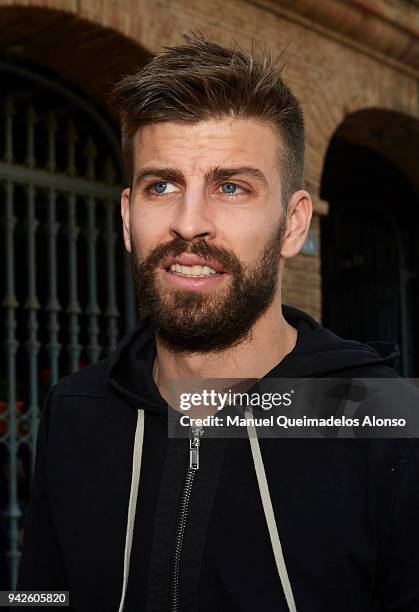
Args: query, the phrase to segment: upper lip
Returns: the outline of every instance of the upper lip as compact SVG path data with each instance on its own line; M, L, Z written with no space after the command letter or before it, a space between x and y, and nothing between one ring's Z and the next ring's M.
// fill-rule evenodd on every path
M220 263L212 259L206 259L192 253L183 253L178 256L169 256L165 258L162 262L162 266L164 269L168 269L174 264L189 266L198 265L203 266L207 266L211 268L217 272L224 272L224 270Z

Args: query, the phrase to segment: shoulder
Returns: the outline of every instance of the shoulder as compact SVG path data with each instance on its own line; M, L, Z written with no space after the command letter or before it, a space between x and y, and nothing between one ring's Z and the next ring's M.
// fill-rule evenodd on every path
M114 398L115 395L107 383L109 360L110 359L106 358L78 370L72 374L58 381L50 390L50 400L72 396L100 398Z

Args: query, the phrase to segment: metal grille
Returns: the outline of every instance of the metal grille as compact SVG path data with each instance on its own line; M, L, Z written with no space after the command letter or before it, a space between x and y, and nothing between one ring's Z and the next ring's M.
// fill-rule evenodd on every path
M0 75L5 93L2 102L0 168L0 200L3 252L0 285L5 324L1 332L3 355L0 376L0 463L1 523L0 540L2 588L14 588L17 576L25 508L29 500L29 488L34 466L36 440L40 406L48 388L61 377L106 356L115 346L119 337L135 324L133 293L120 232L119 200L121 176L118 141L109 125L99 112L75 93L43 76L28 71L24 68L0 62Z
M371 340L387 340L398 344L401 354L397 369L404 376L410 376L411 347L407 283L408 274L405 258L405 243L395 218L384 207L369 201L359 200L332 204L330 214L323 224L324 235L323 258L323 281L325 297L323 322L341 336L367 342Z

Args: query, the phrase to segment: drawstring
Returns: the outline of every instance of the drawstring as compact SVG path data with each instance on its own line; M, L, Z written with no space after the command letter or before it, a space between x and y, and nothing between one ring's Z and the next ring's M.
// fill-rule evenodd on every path
M127 522L124 557L124 562L123 585L121 600L119 605L118 612L122 612L125 598L128 579L129 567L132 543L137 500L137 496L139 485L144 429L144 410L138 409L132 464L132 473Z
M297 612L292 590L287 571L277 528L263 462L256 430L250 422L253 418L252 407L246 406L247 427L252 454L264 511L276 564L282 586L288 606L289 612ZM140 408L137 413L137 419L132 464L132 473L127 522L124 557L123 587L118 612L123 612L123 609L127 586L135 517L140 475L144 429L144 411Z
M256 429L251 423L253 419L253 413L251 407L247 406L245 412L247 423L247 428L257 479L265 517L269 532L272 547L279 576L288 606L289 612L297 612L293 594L284 558L281 544L276 523L265 471Z

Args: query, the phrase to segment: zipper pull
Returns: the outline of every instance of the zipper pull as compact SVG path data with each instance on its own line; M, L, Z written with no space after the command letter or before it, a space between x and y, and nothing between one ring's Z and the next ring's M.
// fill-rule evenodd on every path
M196 427L192 427L190 432L189 447L189 468L195 470L199 470L199 453L200 439L204 432L202 428Z

